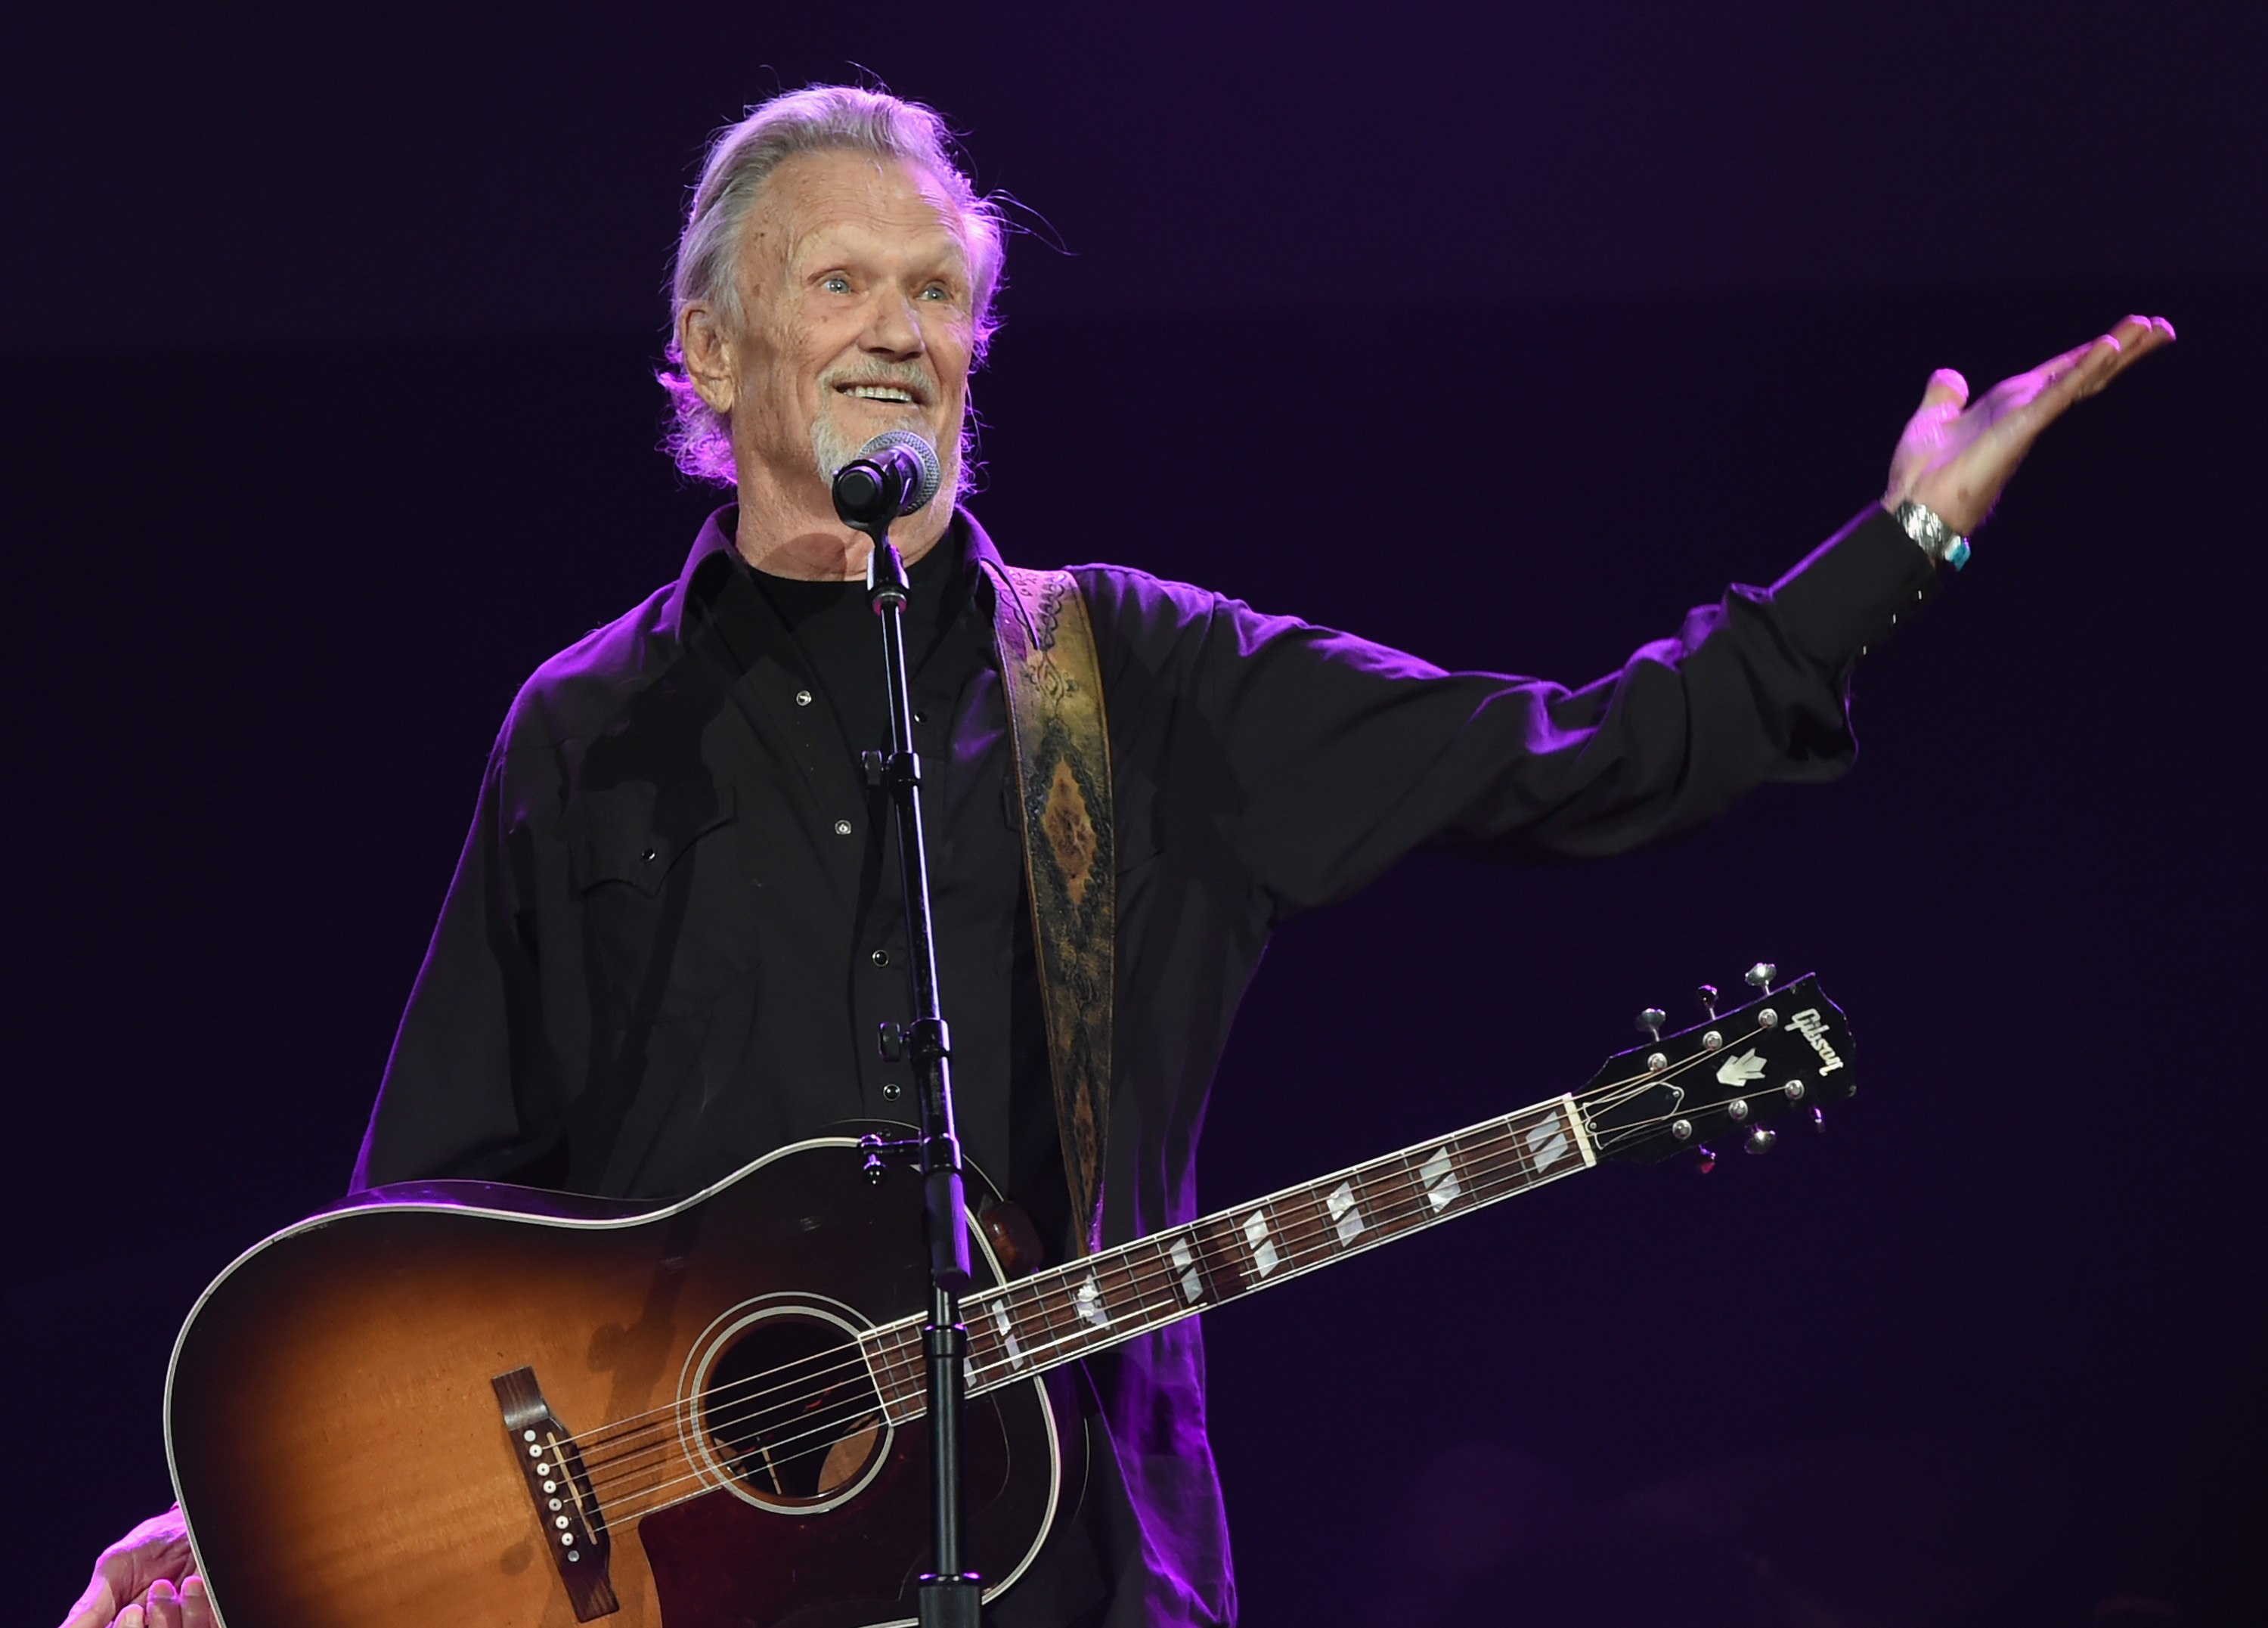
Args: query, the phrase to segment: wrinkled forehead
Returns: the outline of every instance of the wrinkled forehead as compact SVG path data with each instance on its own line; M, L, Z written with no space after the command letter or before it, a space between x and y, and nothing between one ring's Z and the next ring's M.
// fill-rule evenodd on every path
M831 151L798 155L783 162L769 179L750 220L747 253L758 261L791 268L810 259L849 253L952 265L966 272L975 259L968 224L949 189L931 172L909 161L858 152Z

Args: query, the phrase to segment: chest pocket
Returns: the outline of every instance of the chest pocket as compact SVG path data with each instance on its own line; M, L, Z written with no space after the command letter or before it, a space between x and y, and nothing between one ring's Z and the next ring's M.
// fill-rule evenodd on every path
M748 924L733 908L746 890L733 886L734 846L722 836L737 815L733 787L718 786L697 798L662 799L652 782L630 782L585 792L571 804L566 820L572 885L581 904L593 1012L616 1029L666 1020L701 1010L751 969L744 940Z

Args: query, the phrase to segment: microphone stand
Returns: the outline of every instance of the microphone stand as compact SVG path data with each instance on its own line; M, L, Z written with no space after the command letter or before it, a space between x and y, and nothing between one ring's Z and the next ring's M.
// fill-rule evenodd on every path
M889 791L896 814L913 999L913 1021L903 1037L920 1104L920 1137L913 1145L865 1138L868 1179L880 1180L886 1158L916 1158L922 1177L932 1301L923 1332L930 1429L933 1570L920 1575L917 1595L919 1628L980 1628L982 1580L965 1563L962 1425L968 1335L961 1319L960 1295L971 1283L962 1166L951 1089L949 1032L941 1014L922 811L920 764L914 748L903 624L909 584L903 562L887 534L906 488L895 471L861 460L847 466L834 480L837 514L873 543L866 577L870 602L880 622L891 726L891 748L886 758L867 754L868 770ZM896 1050L885 1025L885 1057Z

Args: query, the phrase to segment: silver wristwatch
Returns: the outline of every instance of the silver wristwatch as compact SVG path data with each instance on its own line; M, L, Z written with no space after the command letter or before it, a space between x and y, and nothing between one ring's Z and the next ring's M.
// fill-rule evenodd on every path
M1953 533L1945 521L1929 508L1913 500L1901 502L1894 516L1905 533L1937 564L1950 565L1956 572L1965 565L1972 550L1966 537Z

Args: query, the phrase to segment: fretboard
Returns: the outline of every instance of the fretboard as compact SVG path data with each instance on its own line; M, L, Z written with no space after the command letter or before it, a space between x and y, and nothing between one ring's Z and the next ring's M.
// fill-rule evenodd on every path
M968 1372L972 1396L1018 1381L1592 1166L1597 1161L1571 1098L1562 1096L1164 1232L963 1299L962 1312L971 1341ZM902 1425L925 1412L926 1389L920 1355L920 1319L911 1318L870 1331L861 1340L889 1422Z

